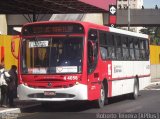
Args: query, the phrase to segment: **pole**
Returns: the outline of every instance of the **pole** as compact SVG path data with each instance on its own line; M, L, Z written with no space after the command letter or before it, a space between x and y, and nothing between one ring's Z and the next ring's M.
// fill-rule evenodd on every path
M131 22L130 17L130 0L128 0L128 32L130 29L130 20Z
M33 13L33 22L34 22L38 21L36 19L36 15L37 14Z

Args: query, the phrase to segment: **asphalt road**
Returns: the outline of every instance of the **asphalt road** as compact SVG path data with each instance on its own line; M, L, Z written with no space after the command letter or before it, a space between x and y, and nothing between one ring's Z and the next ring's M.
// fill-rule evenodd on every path
M140 94L137 100L131 100L126 96L122 96L111 98L109 100L109 104L105 106L105 107L101 109L95 108L93 103L91 102L73 102L55 103L49 104L49 105L45 107L40 105L29 108L22 110L22 114L19 115L18 119L99 119L118 119L116 118L123 119L138 119L136 118L143 119L160 119L160 86L158 85L152 85L144 90L140 91Z

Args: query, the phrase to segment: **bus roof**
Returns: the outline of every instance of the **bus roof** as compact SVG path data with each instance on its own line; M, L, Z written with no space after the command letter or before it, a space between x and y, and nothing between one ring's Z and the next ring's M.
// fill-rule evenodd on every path
M101 25L93 23L88 22L76 21L42 21L40 22L35 22L24 24L24 26L26 26L36 24L45 24L60 23L65 23L63 24L68 23L75 23L80 24L84 26L87 26L93 28L97 28L98 29L107 31L116 33L123 34L131 36L145 38L149 38L149 36L145 34L133 32L125 30L115 28Z
M112 32L122 34L133 36L138 37L145 38L149 38L149 36L145 34L133 32L125 30L115 28L109 27L109 31Z

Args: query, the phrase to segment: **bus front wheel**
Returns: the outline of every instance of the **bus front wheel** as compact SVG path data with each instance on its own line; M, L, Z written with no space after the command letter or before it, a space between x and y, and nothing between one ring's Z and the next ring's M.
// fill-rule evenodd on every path
M97 101L96 99L96 107L101 108L103 108L105 103L106 96L105 93L105 89L103 83L101 85L100 93L100 97Z

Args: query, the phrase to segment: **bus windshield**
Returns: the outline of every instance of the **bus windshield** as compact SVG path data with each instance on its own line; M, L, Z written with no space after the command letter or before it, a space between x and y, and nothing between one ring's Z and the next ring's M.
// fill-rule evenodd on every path
M23 64L21 65L23 75L24 74L46 74L65 73L81 73L82 61L83 38L84 37L79 36L75 36L73 37L41 37L23 38L22 41L22 50L21 54L22 58L21 62Z

